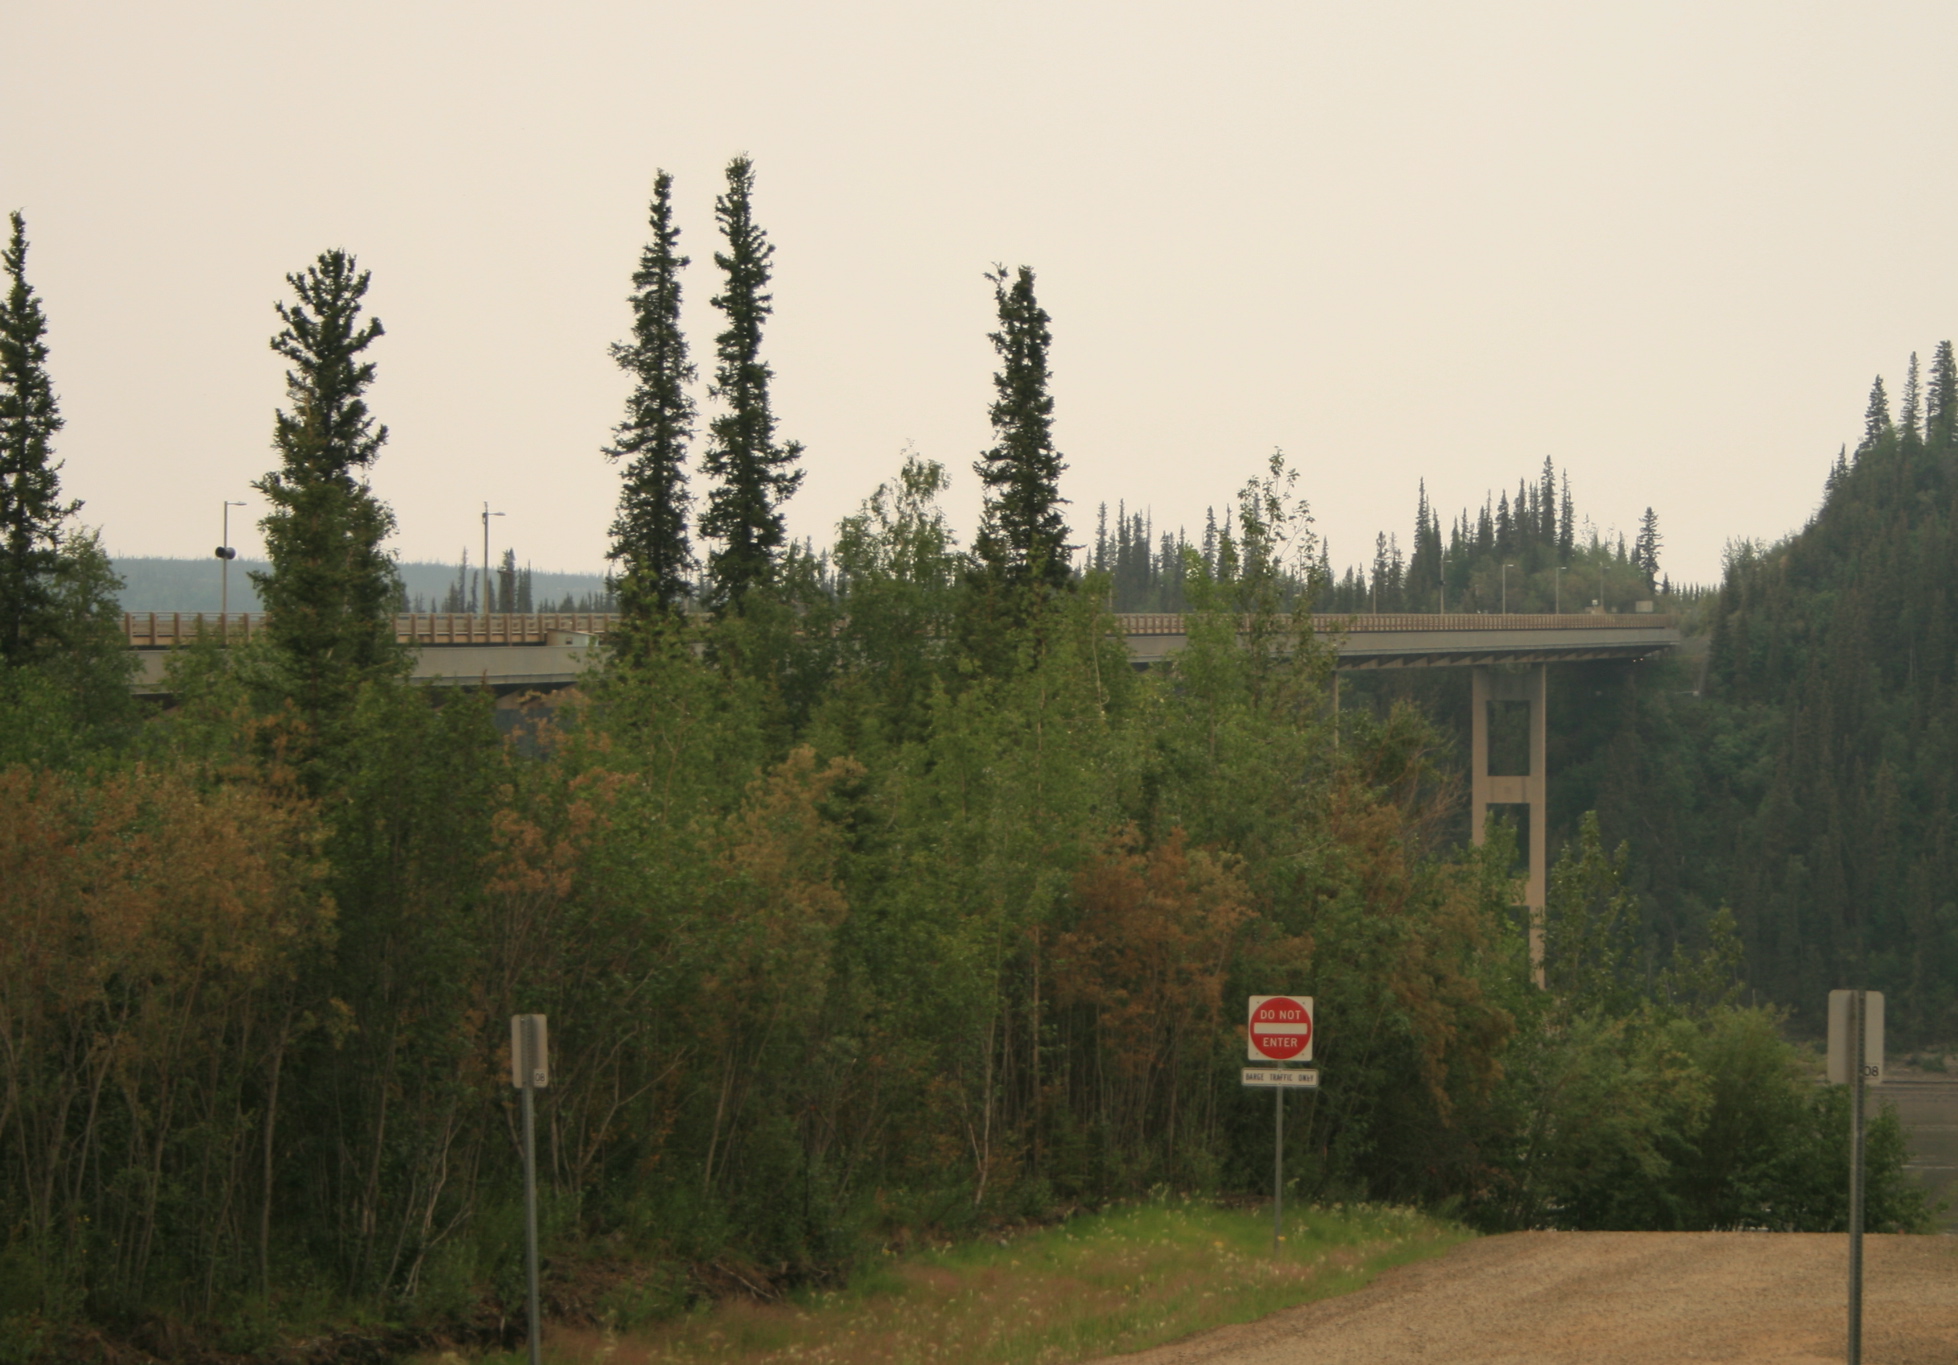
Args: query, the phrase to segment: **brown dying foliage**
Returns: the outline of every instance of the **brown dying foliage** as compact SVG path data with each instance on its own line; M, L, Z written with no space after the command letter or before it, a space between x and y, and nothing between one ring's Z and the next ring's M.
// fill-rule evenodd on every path
M1112 835L1077 875L1075 889L1080 915L1075 927L1057 940L1050 967L1057 1006L1087 1013L1088 1033L1074 1046L1076 1100L1117 1133L1134 1159L1148 1163L1147 1150L1166 1156L1197 1142L1214 1118L1214 1058L1225 1029L1223 990L1244 928L1253 916L1250 892L1235 858L1206 849L1191 849L1181 829L1150 848L1132 825Z
M1250 893L1233 859L1206 849L1189 849L1182 829L1147 849L1133 824L1113 835L1076 877L1076 893L1082 912L1078 923L1057 943L1054 985L1061 1004L1082 1003L1095 1010L1107 1058L1117 1072L1131 1081L1162 1065L1171 1051L1195 1037L1209 1038L1221 1025L1223 987L1240 927L1251 917Z
M332 941L333 907L320 887L319 835L310 806L262 786L201 786L185 774L138 769L93 779L15 768L0 773L0 1160L11 1179L0 1187L0 1212L46 1256L68 1262L94 1285L140 1286L154 1248L187 1238L212 1265L220 1247L237 1256L256 1239L245 1201L253 1180L252 1137L273 1105L266 1093L292 1030L305 1027L294 986L305 958ZM173 1181L200 1193L186 1221L160 1215L159 1192ZM106 1236L111 1253L87 1256L86 1241ZM103 1170L122 1173L115 1181L83 1179ZM203 1135L196 1143L179 1139L190 1128Z
M1418 858L1417 821L1400 805L1381 800L1377 789L1350 775L1335 786L1329 808L1329 832L1342 869L1380 932L1381 959L1375 966L1404 1015L1415 1044L1420 1075L1445 1123L1454 1110L1450 1079L1465 1080L1472 1094L1485 1095L1501 1076L1500 1055L1515 1025L1510 1013L1488 997L1475 967L1479 956L1494 947L1494 929L1483 883L1471 875L1442 875Z

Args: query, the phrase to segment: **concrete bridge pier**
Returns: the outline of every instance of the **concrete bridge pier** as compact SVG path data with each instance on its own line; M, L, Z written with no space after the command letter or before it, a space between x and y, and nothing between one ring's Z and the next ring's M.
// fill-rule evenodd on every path
M1547 890L1546 727L1547 664L1537 663L1506 667L1479 665L1472 669L1471 775L1471 833L1476 846L1486 842L1491 807L1513 819L1526 861L1524 901L1529 917L1529 943L1533 973L1539 987L1544 983L1544 914ZM1492 753L1492 725L1499 742Z

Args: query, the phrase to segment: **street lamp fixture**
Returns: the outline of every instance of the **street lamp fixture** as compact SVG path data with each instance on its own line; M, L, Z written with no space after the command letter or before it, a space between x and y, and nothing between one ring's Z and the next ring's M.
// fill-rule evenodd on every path
M230 562L236 558L236 550L230 545L228 527L228 515L231 507L243 507L247 505L244 501L225 500L222 504L222 542L213 553L221 562L221 596L220 631L228 634L228 570Z

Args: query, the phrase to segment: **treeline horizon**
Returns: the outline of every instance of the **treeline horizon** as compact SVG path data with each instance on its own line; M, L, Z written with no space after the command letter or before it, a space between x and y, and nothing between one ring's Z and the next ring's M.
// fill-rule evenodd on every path
M218 611L221 599L220 568L217 559L113 555L108 563L123 583L115 592L124 611ZM517 564L512 550L492 573L491 602L511 601L510 610L530 612L606 612L613 608L603 574L548 571ZM465 548L456 562L394 560L401 588L396 600L397 611L481 612L481 572ZM242 558L232 561L231 610L259 610L258 597L247 575L269 570L270 560Z
M1695 586L1677 593L1658 563L1663 541L1654 509L1647 507L1635 540L1609 536L1587 517L1580 524L1566 470L1560 475L1547 456L1537 483L1519 481L1515 500L1492 489L1476 515L1464 510L1452 520L1446 538L1420 481L1409 553L1403 551L1397 532L1377 532L1373 560L1334 574L1329 539L1319 538L1317 558L1293 584L1318 612L1349 613L1631 610L1641 601L1694 601L1710 590ZM1206 508L1201 538L1193 541L1180 523L1174 533L1155 530L1152 509L1132 513L1119 501L1111 528L1106 502L1097 507L1094 539L1080 555L1081 569L1107 575L1116 612L1182 611L1189 608L1185 580L1192 571L1225 581L1235 572L1239 556L1233 529L1239 509L1227 503L1222 519L1214 506Z
M806 561L795 569L834 592L835 546L790 538L782 509L806 476L802 443L780 439L770 401L773 370L761 355L774 247L752 216L753 165L736 156L713 212L727 247L712 258L726 285L711 301L728 325L715 339L716 366L704 391L714 408L699 466L713 482L698 509L688 466L702 412L698 371L679 318L687 268L672 210L673 177L659 171L648 215L650 239L632 276L632 336L610 347L611 359L636 380L625 415L602 454L620 466L624 485L606 556L615 568L602 590L539 595L531 586L536 574L506 547L488 583L464 547L453 584L398 586L398 611L643 610L722 610L740 598L776 555ZM1326 611L1485 612L1517 610L1621 610L1674 593L1659 563L1663 539L1650 505L1632 542L1577 516L1569 477L1546 455L1540 472L1452 517L1445 532L1421 479L1407 549L1396 531L1378 531L1371 560L1336 572L1325 537L1304 531L1282 578L1288 593ZM1044 582L1105 574L1117 611L1177 611L1188 607L1184 579L1191 562L1220 582L1239 572L1242 499L1272 457L1253 463L1236 501L1205 508L1201 538L1154 529L1153 508L1133 513L1118 499L1112 531L1105 500L1096 509L1093 540L1075 543L1058 485L1066 463L1052 441L1053 396L1046 389L1051 320L1036 301L1034 271L995 265L988 275L1003 329L991 338L1007 362L995 377L994 421L1009 413L1012 436L973 465L989 495L969 555L988 566L1037 555ZM1009 465L1041 472L1035 483L1009 472ZM373 551L405 568L382 541ZM387 440L382 427L372 436L374 452Z

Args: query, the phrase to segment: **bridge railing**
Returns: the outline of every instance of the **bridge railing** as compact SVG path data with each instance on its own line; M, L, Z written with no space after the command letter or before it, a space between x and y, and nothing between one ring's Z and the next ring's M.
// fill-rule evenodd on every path
M393 617L397 642L422 646L547 644L566 635L592 635L604 633L619 617L605 613L532 613L528 614L402 613ZM131 612L122 614L126 638L132 648L167 648L194 641L200 634L227 642L247 642L266 627L266 613Z
M123 625L128 644L134 648L165 648L190 642L203 633L226 642L246 642L263 629L267 618L266 613L124 612Z
M1358 614L1316 613L1311 617L1315 630L1323 632L1342 630L1349 634L1373 632L1640 629L1669 628L1675 624L1672 616L1647 613L1621 614L1440 614L1434 613ZM1186 630L1184 615L1175 613L1116 614L1125 636L1182 635Z
M545 644L566 634L589 635L602 634L620 619L616 613L536 613L524 614L410 613L395 616L396 637L404 644L435 645L498 645Z
M397 641L420 646L479 645L541 645L563 640L564 635L602 635L621 618L611 613L402 613L393 617ZM1316 630L1347 632L1589 630L1669 628L1674 624L1671 616L1652 614L1481 615L1477 614L1326 614L1312 616ZM246 642L265 628L266 613L124 612L124 632L133 648L166 648L191 642L201 633L226 641ZM1127 613L1114 618L1125 636L1179 636L1187 632L1184 615L1177 613Z

